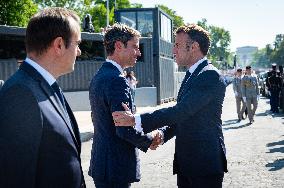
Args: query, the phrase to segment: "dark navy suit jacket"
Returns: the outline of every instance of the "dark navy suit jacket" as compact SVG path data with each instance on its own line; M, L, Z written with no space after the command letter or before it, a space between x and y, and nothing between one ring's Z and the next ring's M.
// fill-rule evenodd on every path
M93 120L94 130L94 134L90 166L89 175L93 177L94 181L129 183L141 180L140 179L140 166L138 154L138 148L145 152L146 152L153 140L149 137L138 132L133 127L115 127L112 116L112 112L124 110L121 104L123 103L127 104L131 110L133 107L130 90L129 86L126 79L114 65L108 62L105 62L91 81L89 94Z
M155 112L141 115L143 131L148 132L168 124L170 127L164 128L165 138L165 142L176 134L176 144L174 162L174 173L179 173L185 176L205 176L222 174L227 171L227 164L225 154L225 148L222 130L222 124L221 117L223 100L224 100L226 86L222 77L214 67L206 61L203 61L196 69L189 79L184 83L179 92L176 105L172 107L155 111Z
M24 62L19 69L4 85L0 92L0 187L19 188L17 187L28 188L60 188L64 187L73 188L80 188L84 182L80 159L81 145L78 127L72 112L66 100L65 100L68 116L63 106L59 99L51 87L47 82L32 66Z

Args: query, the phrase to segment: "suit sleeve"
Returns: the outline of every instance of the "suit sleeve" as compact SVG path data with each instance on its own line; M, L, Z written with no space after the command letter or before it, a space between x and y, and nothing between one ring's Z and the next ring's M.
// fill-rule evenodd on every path
M201 109L205 107L214 99L214 101L216 97L224 97L218 94L224 90L225 90L220 82L224 82L215 71L207 71L199 75L198 80L195 80L195 83L193 83L190 90L184 94L180 102L178 102L175 106L154 111L153 113L147 113L141 115L141 120L143 131L146 133L165 125L169 125L174 126L186 120L189 116L193 116Z
M42 131L42 127L41 114L36 100L31 91L23 86L14 86L7 89L5 87L5 91L1 92L0 99L0 152L1 150L0 159L0 187L27 187L31 188L35 187L35 179L37 175L37 167L39 148Z
M175 126L164 126L164 127L157 129L163 132L164 136L163 142L165 143L169 140L175 136Z
M110 85L111 88L108 89L109 93L108 94L108 102L110 105L111 113L115 111L123 111L124 109L122 106L122 102L129 105L130 109L131 107L130 89L127 84L127 80L123 77L118 77L114 79ZM152 142L152 138L150 136L137 131L132 127L116 127L116 132L117 136L121 138L132 144L141 150L145 152L146 152Z

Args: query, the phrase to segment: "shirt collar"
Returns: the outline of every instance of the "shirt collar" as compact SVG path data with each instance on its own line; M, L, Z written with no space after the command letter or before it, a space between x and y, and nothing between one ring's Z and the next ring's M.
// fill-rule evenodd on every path
M56 79L46 70L37 63L29 58L27 57L26 56L25 62L27 63L37 70L48 83L51 86L55 81L56 83Z
M188 70L191 74L195 71L195 69L204 61L208 59L205 57L201 59L191 66Z
M108 59L106 59L106 61L112 64L116 67L117 67L117 68L121 73L122 74L123 74L123 70L121 66L116 62L112 60Z

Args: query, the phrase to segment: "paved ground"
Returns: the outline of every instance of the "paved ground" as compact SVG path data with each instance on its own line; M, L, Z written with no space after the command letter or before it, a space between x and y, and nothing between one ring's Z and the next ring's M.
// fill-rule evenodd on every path
M248 119L236 124L236 116L235 103L231 85L227 90L222 116L223 122L223 129L227 150L227 154L229 173L225 174L223 187L228 188L284 188L284 114L277 115L269 113L269 107L268 100L264 98L260 98L259 106L256 113L255 123L248 126ZM134 183L132 187L137 188L171 188L176 187L176 176L172 176L172 163L174 148L174 142L172 140L160 147L155 151L150 151L146 153L140 152L142 175L142 180L138 183ZM92 140L89 140L92 132L91 122L89 116L90 112L74 112L79 122L80 128L85 141L82 147L82 163L88 188L95 188L92 180L87 174L87 170L89 166L90 154ZM138 112L150 111L154 109L150 107L148 108L139 108ZM172 103L166 105L172 105Z

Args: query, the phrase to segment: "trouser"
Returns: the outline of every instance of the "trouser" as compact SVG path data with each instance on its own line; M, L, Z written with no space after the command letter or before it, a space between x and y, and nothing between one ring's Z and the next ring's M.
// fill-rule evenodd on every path
M258 104L257 97L248 97L250 98L246 98L246 105L248 112L248 117L250 122L252 122L254 119L255 112L257 108ZM253 108L252 106L253 104Z
M238 119L242 119L244 113L246 108L246 105L242 97L236 97L236 105L237 109Z
M275 91L271 91L270 101L271 107L271 111L273 112L277 112L280 110L278 109L279 103L279 95L280 91L276 90Z
M224 174L208 176L195 176L189 177L178 174L177 177L177 182L178 188L222 188L222 185Z
M110 182L100 181L96 181L95 184L96 188L129 188L131 187L131 183L127 183L115 182Z

